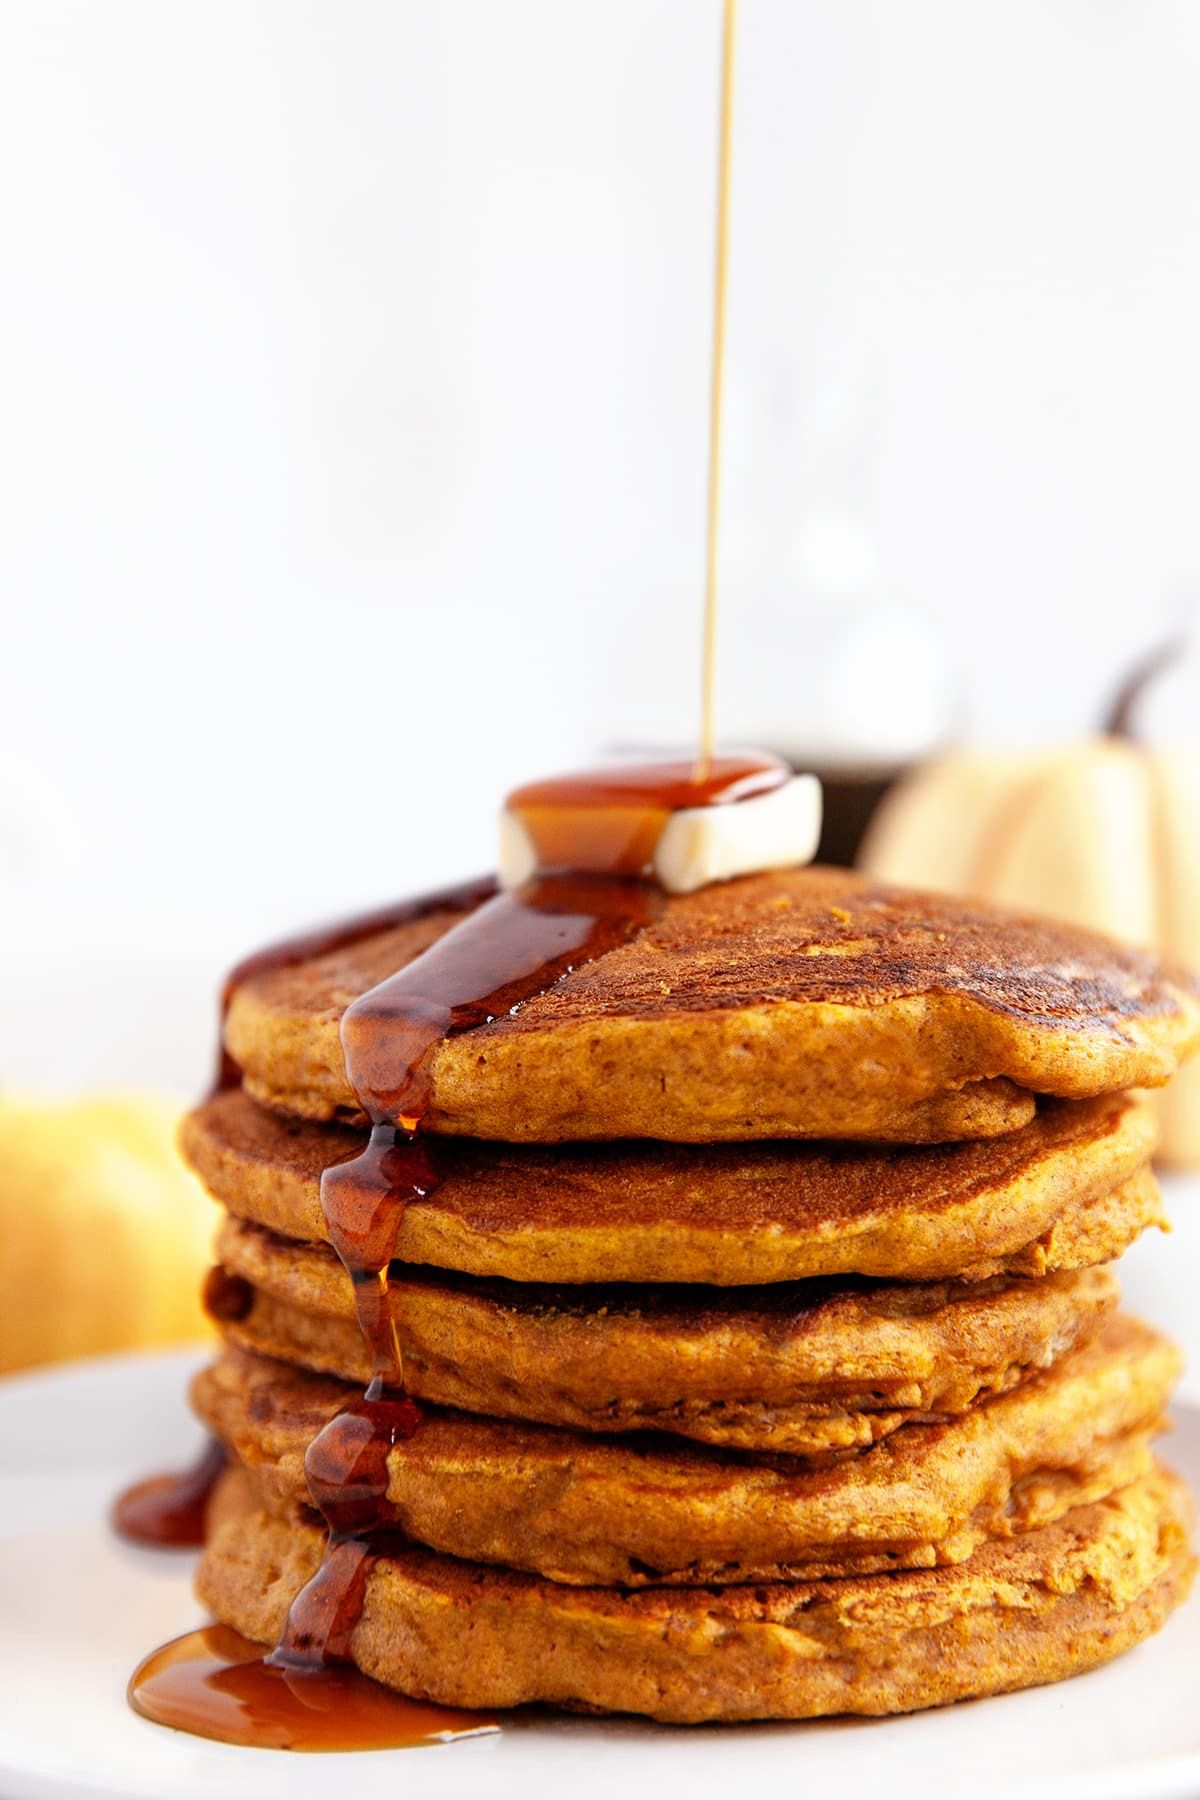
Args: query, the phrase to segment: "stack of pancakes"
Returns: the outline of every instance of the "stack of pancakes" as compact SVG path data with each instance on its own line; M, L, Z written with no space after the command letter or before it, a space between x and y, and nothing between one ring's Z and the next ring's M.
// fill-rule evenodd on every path
M1057 1679L1106 1660L1156 1629L1189 1588L1189 1499L1151 1450L1181 1365L1173 1345L1119 1311L1113 1261L1160 1214L1150 1116L1126 1091L1165 1081L1200 1035L1200 985L1091 934L811 869L751 877L674 900L634 941L582 967L518 1010L435 1049L428 1126L445 1140L443 1184L402 1218L389 1292L409 1391L427 1403L424 1425L388 1455L388 1505L402 1534L379 1544L351 1648L359 1668L402 1691L466 1708L534 1702L684 1721L893 1712ZM347 1004L416 956L462 915L440 911L308 961L251 975L232 992L224 1041L242 1080L198 1109L184 1129L185 1153L226 1211L208 1296L225 1348L194 1385L196 1409L233 1456L214 1504L198 1589L217 1618L266 1643L278 1638L290 1601L320 1563L324 1536L305 1493L305 1448L372 1373L348 1278L330 1247L320 1203L321 1171L361 1150L366 1126L344 1072L338 1025Z

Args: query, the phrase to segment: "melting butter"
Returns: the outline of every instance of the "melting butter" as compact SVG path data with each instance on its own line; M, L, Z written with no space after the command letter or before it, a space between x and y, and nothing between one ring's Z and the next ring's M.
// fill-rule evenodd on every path
M680 809L666 815L647 870L668 893L682 894L743 875L801 865L812 860L819 841L822 817L821 785L815 774L798 775L767 792L732 803ZM538 873L538 857L532 836L516 811L506 808L500 813L498 878L505 889L518 888Z

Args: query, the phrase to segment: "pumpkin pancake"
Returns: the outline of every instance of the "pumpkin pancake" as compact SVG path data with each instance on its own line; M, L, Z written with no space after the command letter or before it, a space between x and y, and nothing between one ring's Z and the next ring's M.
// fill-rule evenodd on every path
M643 1143L593 1146L507 1147L463 1141L443 1145L444 1176L438 1190L403 1214L395 1252L399 1260L483 1276L555 1283L630 1281L736 1286L852 1273L891 1279L985 1278L1002 1272L1036 1275L1112 1261L1150 1224L1165 1224L1160 1196L1148 1167L1155 1131L1147 1111L1122 1097L1044 1105L1029 1125L1002 1138L935 1148L784 1144L677 1147ZM327 1235L319 1198L321 1171L362 1149L361 1133L280 1119L235 1089L202 1106L184 1122L181 1141L186 1156L216 1198L240 1217L296 1240L319 1241Z
M399 1545L370 1563L362 1612L350 1643L354 1661L368 1675L405 1693L454 1706L495 1709L537 1702L591 1712L632 1712L675 1723L895 1713L1052 1682L1103 1664L1156 1631L1187 1596L1193 1576L1191 1497L1175 1477L1158 1466L1121 1491L1021 1537L984 1544L967 1563L910 1573L771 1586L622 1591L564 1586ZM325 1534L304 1518L279 1514L261 1504L251 1476L233 1469L218 1488L197 1582L200 1599L220 1620L265 1643L276 1642L292 1598L319 1566Z
M659 1430L713 1444L815 1457L868 1446L905 1423L959 1414L984 1395L1006 1391L1096 1332L1118 1301L1118 1283L1107 1268L1031 1280L1002 1278L983 1284L882 1285L844 1280L749 1288L548 1287L455 1276L404 1266L388 1291L409 1393L466 1411L602 1432ZM373 1364L356 1319L352 1284L331 1249L298 1244L229 1218L218 1235L214 1309L228 1341L242 1348L367 1385Z
M1174 1346L1134 1321L1117 1317L1100 1335L1024 1385L943 1425L907 1425L870 1449L816 1470L791 1457L751 1457L663 1438L603 1438L547 1427L431 1410L417 1433L388 1452L388 1500L394 1521L412 1541L473 1561L506 1564L571 1584L717 1584L857 1573L962 1561L985 1540L1033 1530L1144 1475L1181 1360ZM343 1383L231 1349L195 1379L192 1400L203 1421L260 1480L264 1491L290 1507L307 1499L303 1457L312 1439L355 1393Z
M642 1137L685 1142L811 1137L927 1143L988 1136L1028 1122L1034 1092L1077 1098L1167 1081L1200 1033L1200 983L1096 934L974 903L882 886L845 871L806 868L744 878L666 899L661 915L631 941L568 973L546 992L472 1032L444 1041L431 1053L430 1130L514 1142ZM438 912L304 963L254 975L233 989L224 1040L252 1095L287 1112L318 1119L362 1116L345 1072L338 1026L346 1005L417 956L462 914Z

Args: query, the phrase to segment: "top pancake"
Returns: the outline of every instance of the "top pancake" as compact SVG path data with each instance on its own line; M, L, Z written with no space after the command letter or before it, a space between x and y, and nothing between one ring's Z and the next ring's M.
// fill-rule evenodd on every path
M579 968L511 1014L437 1046L431 1058L432 1100L426 1124L434 1131L514 1142L641 1137L686 1142L818 1137L930 1143L996 1135L1028 1122L1036 1092L1077 1098L1166 1081L1200 1037L1200 980L1096 934L968 902L881 886L848 872L810 868L754 876L667 899L662 915L629 943ZM312 1119L362 1118L343 1063L338 1024L348 1004L414 958L464 914L438 912L312 960L252 976L233 990L224 1039L253 1097L280 1110Z

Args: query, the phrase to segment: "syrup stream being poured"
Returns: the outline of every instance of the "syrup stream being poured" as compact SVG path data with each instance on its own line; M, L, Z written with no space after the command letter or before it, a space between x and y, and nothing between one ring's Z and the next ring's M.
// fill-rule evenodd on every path
M713 300L713 323L711 356L705 595L703 621L700 731L695 770L696 781L703 781L709 773L715 748L715 675L718 599L720 496L729 222L737 0L724 0L721 71L721 88Z
M736 802L786 781L787 770L770 758L713 756L721 428L736 0L724 0L701 725L695 763L621 768L533 784L509 798L538 852L538 872L519 893L497 893L490 879L467 884L288 940L239 964L224 984L222 1015L236 987L271 970L293 966L442 910L466 910L468 916L404 968L353 1003L342 1018L341 1033L347 1075L372 1129L363 1153L324 1172L320 1195L329 1237L354 1285L357 1315L374 1371L366 1393L335 1416L310 1444L304 1465L309 1492L329 1534L319 1570L292 1602L280 1641L267 1657L224 1626L191 1633L145 1660L129 1684L130 1703L150 1719L224 1741L305 1749L339 1749L433 1742L488 1726L483 1717L408 1701L347 1668L373 1559L386 1548L394 1521L388 1500L388 1455L421 1428L422 1409L403 1389L403 1364L391 1307L389 1276L404 1210L433 1194L442 1178L437 1143L425 1130L436 1108L434 1061L439 1044L516 1010L581 965L626 943L658 915L665 897L647 877L662 824L675 810ZM235 1086L241 1076L222 1045L217 1087ZM209 1302L217 1313L243 1297L213 1290ZM132 1516L132 1496L124 1496L117 1511Z

